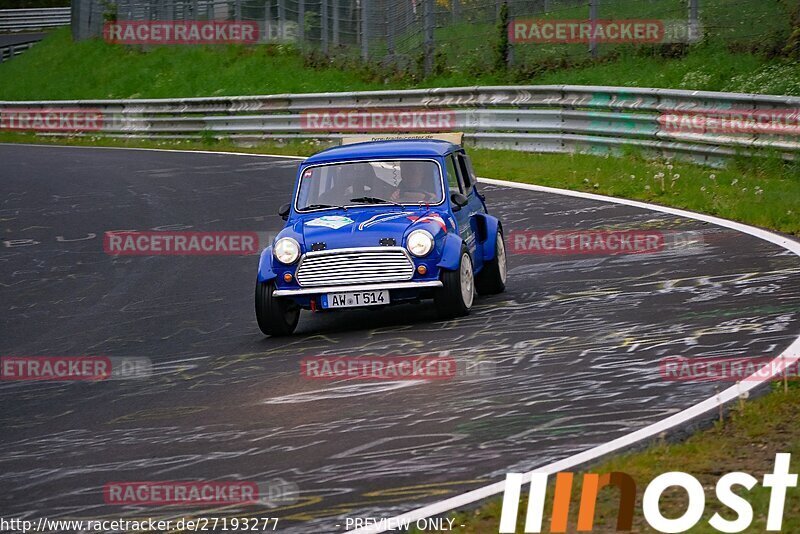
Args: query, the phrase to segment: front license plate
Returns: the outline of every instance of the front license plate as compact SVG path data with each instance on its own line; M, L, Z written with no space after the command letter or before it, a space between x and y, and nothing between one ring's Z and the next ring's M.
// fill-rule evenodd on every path
M323 295L322 304L322 308L337 308L367 306L389 304L390 299L388 290L379 290L375 291L349 292L334 293L330 293Z

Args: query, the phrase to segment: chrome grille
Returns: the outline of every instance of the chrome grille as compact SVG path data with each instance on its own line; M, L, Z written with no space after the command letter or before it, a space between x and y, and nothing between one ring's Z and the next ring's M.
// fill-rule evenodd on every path
M414 273L414 266L407 252L402 247L369 247L371 248L338 249L307 253L301 260L296 273L296 278L299 285L305 287L356 284L410 280Z

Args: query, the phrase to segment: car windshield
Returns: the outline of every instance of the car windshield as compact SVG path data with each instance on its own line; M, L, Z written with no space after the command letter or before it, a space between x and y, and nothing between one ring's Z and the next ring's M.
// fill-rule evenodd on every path
M428 160L381 160L379 161L351 162L311 167L304 170L301 178L296 205L298 210L310 210L331 207L346 207L376 204L438 204L443 200L439 167L435 162Z

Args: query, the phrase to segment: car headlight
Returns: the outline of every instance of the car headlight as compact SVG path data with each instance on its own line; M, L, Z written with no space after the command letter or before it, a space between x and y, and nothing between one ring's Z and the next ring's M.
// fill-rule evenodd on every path
M413 255L417 257L422 257L427 255L433 249L434 241L433 237L427 230L415 230L409 234L407 241L407 250Z
M287 236L276 241L273 250L274 255L280 262L288 265L294 263L300 257L300 248L299 243L294 239Z

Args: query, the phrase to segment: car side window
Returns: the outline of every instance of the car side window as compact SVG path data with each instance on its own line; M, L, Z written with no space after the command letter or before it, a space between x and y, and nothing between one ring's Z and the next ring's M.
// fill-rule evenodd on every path
M470 192L477 181L469 158L464 152L458 152L458 161L459 169L463 178L465 190Z
M449 189L450 193L456 192L460 192L459 177L456 167L455 161L453 155L447 157L447 177Z

